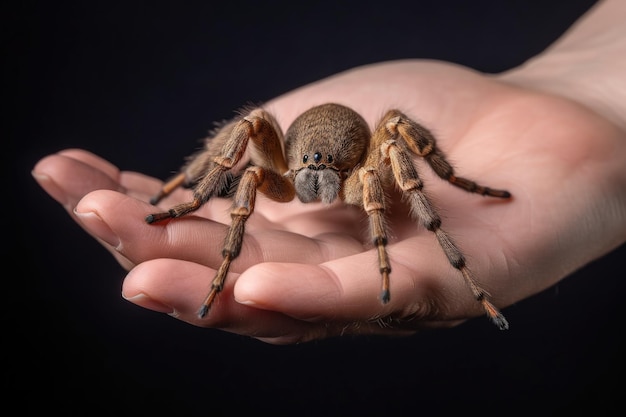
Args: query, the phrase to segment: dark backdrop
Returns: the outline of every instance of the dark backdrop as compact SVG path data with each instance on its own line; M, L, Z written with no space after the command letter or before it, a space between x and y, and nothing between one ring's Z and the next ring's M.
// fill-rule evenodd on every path
M335 339L294 346L274 346L215 330L197 328L121 300L120 289L125 273L102 247L85 234L30 178L30 171L39 158L67 147L82 147L103 156L123 169L138 170L164 179L182 161L215 120L230 117L234 109L247 102L262 102L291 89L357 65L398 58L430 58L447 60L489 72L503 71L542 51L595 1L439 1L340 2L263 2L263 6L248 2L27 2L3 7L5 49L3 69L5 116L11 149L4 148L7 191L3 197L6 248L3 295L7 383L27 397L17 402L18 407L106 414L209 415L249 412L301 415L440 414L464 406L468 412L487 411L511 416L531 409L535 415L553 415L566 411L603 410L616 403L624 370L623 289L625 247L579 271L556 286L505 310L513 328L499 333L487 320L473 320L457 328L396 339L369 337Z

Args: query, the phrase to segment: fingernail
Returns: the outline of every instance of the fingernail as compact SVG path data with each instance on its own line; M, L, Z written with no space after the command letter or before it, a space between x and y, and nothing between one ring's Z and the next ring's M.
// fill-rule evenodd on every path
M131 302L141 307L155 311L168 314L175 317L178 315L177 311L170 306L168 306L151 298L144 293L140 293L131 297L126 297L122 292L122 297L126 300Z
M118 250L121 242L119 238L108 225L102 219L97 213L92 211L84 212L80 212L74 209L74 213L83 225L98 237L111 246Z
M258 305L255 301L251 300L241 300L237 298L235 298L235 301L240 304L253 307Z

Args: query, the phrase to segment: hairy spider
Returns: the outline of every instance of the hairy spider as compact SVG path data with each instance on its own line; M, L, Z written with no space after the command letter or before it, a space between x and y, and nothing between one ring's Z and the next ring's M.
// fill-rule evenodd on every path
M426 229L434 233L451 265L460 271L467 285L490 319L501 329L508 329L508 322L491 302L466 265L465 257L449 236L440 228L442 220L422 190L423 185L411 158L411 153L423 157L439 177L468 192L500 198L510 198L510 192L479 185L473 181L456 176L452 167L438 147L431 132L397 110L388 110L372 134L364 119L352 109L338 104L330 103L313 107L296 118L284 135L274 117L261 107L246 111L217 130L205 143L204 149L191 156L176 176L166 182L150 203L155 204L179 186L193 187L193 199L163 212L148 215L145 220L150 223L183 216L198 209L213 196L235 196L231 212L232 221L227 234L222 252L223 261L212 282L211 287L198 313L201 318L207 315L216 296L222 290L231 262L239 255L244 235L244 224L253 211L258 190L278 202L290 202L296 195L304 203L319 201L330 203L339 198L346 203L363 208L368 215L371 238L377 249L379 266L382 281L381 302L386 303L390 300L389 279L391 267L386 248L387 234L385 223L385 188L396 184L407 200L416 218L422 222ZM244 154L248 150L249 162L245 167Z

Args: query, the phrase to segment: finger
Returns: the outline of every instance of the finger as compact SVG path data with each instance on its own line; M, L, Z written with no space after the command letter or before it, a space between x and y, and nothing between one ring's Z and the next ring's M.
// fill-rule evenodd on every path
M377 267L376 251L369 251L317 265L309 265L293 263L267 263L254 266L243 272L237 283L234 293L235 299L242 304L279 312L305 321L318 322L328 320L365 322L392 321L397 325L404 322L405 328L420 328L430 321L452 322L483 314L481 309L458 272L447 263L439 248L429 246L430 239L419 237L411 242L414 249L409 252L401 249L397 250L391 244L389 251L393 267L390 279L391 301L384 305L379 298L381 287L381 277Z
M300 320L279 313L243 305L234 301L232 292L239 274L229 274L223 290L219 294L209 314L203 319L198 318L198 309L207 292L215 270L194 263L168 259L158 259L140 264L128 274L123 283L122 295L125 299L142 307L166 314L196 326L215 328L256 338L265 342L275 344L290 344L322 339L337 335L362 334L407 335L406 331L383 327L375 323L366 323L330 321L322 323L314 323Z
M80 223L73 211L79 200L86 194L95 189L114 189L123 190L117 179L119 172L116 167L104 160L88 152L76 149L72 149L48 156L39 161L33 169L32 175L41 187L53 198L62 205L74 220ZM134 265L119 253L105 244L107 248L124 268L129 269Z
M139 265L130 272L124 280L122 292L124 298L140 306L159 312L166 313L178 319L197 326L214 328L262 339L272 343L290 343L324 337L320 332L323 327L310 323L306 323L279 313L257 309L236 303L232 298L232 289L238 274L229 274L223 290L219 294L209 314L203 319L198 318L198 310L210 286L215 270L190 262L168 259L156 259Z
M115 165L97 155L83 149L71 148L58 152L58 155L66 157L74 160L79 161L96 169L107 175L115 181L118 176L120 171Z
M147 201L153 195L160 189L162 182L154 178L138 173L126 171L121 172L116 166L94 154L80 149L68 149L41 159L33 169L33 174L42 187L54 198L63 205L72 209L81 198L91 191L99 189L117 190Z
M205 218L191 215L161 223L149 224L145 222L146 215L154 211L154 207L144 202L113 191L100 190L89 193L78 203L75 212L82 226L90 233L105 242L113 249L135 264L157 258L173 258L194 262L214 268L218 268L222 261L222 251L228 226ZM241 253L231 266L231 272L242 271L251 266L266 261L293 261L307 263L319 263L334 258L346 256L362 250L362 245L356 239L340 234L323 234L314 239L286 231L268 229L245 235L243 241Z
M84 195L96 189L102 189L121 190L118 178L120 173L114 166L90 153L78 150L71 150L45 157L36 164L33 170L33 175L42 188L70 212Z

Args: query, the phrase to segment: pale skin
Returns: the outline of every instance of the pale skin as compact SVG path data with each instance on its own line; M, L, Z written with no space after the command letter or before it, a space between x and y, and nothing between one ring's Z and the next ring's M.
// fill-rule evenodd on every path
M424 189L439 209L445 229L462 249L477 280L491 295L492 302L506 314L506 307L545 289L626 241L626 27L626 2L608 1L599 4L548 50L518 68L499 75L486 75L449 63L418 60L383 63L355 69L303 87L270 101L264 108L273 113L284 131L300 113L315 105L330 102L342 103L360 113L372 128L387 110L397 107L430 129L460 175L512 193L513 198L505 202L463 192L438 178L416 158ZM392 265L390 302L381 305L376 248L370 243L364 211L338 203L278 203L258 195L254 214L247 220L242 252L232 264L223 290L208 315L201 320L196 313L222 260L221 251L229 219L230 202L216 197L189 216L160 225L147 225L143 218L156 209L148 202L163 182L138 173L120 171L109 162L83 150L71 149L43 158L34 169L35 178L52 197L59 201L83 228L102 243L129 272L123 283L122 296L140 306L168 314L194 325L225 330L277 344L301 342L344 334L408 335L422 328L449 327L485 314L458 273L449 263L433 235L411 219L395 191L388 215L391 236L387 248ZM159 212L191 199L191 191L179 189L159 203Z

